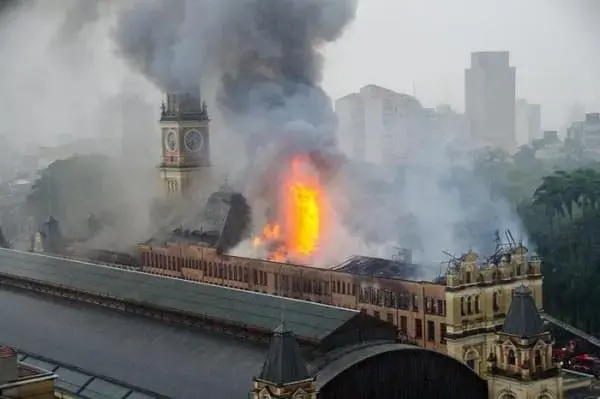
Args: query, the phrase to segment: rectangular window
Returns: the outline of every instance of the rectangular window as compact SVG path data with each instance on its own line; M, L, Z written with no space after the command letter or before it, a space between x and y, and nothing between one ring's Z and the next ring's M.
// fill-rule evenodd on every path
M258 285L259 284L258 277L258 272L257 270L253 270L252 272L253 276L253 281L254 285Z
M407 326L407 316L401 316L400 319L400 331L406 334L408 329Z
M425 300L425 304L426 310L425 308L426 313L432 314L432 299L428 297L426 297Z
M446 341L446 325L445 323L441 323L440 326L441 333L440 340L441 343L445 343Z
M445 315L444 302L446 301L441 300L437 300L437 314L442 315L442 316Z
M422 320L420 319L415 319L415 334L416 338L423 338L423 329Z
M418 312L419 310L419 296L414 294L412 296L412 309L414 312Z
M387 320L388 322L393 324L394 322L394 320L393 313L389 312L387 314Z
M430 341L435 342L435 323L432 321L427 321L427 340Z
M408 310L409 308L409 294L405 292L401 292L398 296L399 299L398 308L405 310Z

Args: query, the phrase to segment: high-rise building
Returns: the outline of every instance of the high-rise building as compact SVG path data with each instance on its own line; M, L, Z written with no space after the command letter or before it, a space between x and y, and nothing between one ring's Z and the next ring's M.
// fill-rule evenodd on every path
M600 159L600 113L587 113L585 116L585 120L572 123L567 132L568 138L576 140L581 144L583 151L582 155L589 159L597 160Z
M523 99L517 99L515 105L515 121L516 143L520 146L542 138L541 125L541 106L538 104L532 104Z
M365 117L363 99L359 93L352 93L335 101L335 108L338 119L338 133L337 138L340 149L349 156L355 159L365 161Z
M420 103L414 97L374 85L368 85L360 89L359 93L353 93L336 101L336 112L339 121L338 136L338 142L347 155L363 161L376 164L393 163L401 161L410 153L410 140L423 131L425 122L425 113Z
M471 54L471 67L465 70L465 109L470 125L470 129L474 142L479 145L503 149L510 152L516 148L515 117L516 73L515 67L510 66L509 59L509 52L505 51L497 52L476 52Z

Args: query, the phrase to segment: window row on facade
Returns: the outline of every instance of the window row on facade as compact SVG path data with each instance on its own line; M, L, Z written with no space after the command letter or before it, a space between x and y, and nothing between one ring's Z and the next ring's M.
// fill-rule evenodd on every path
M464 316L482 313L481 300L480 295L474 295L460 298L461 310L461 315ZM499 297L498 293L494 292L492 300L493 311L497 313L500 309Z
M165 255L152 252L145 252L141 254L142 265L161 268L172 271L179 272L184 268L201 271L205 277L248 283L252 282L254 286L269 287L269 274L273 274L273 286L276 293L299 293L329 296L331 293L355 297L358 290L358 302L388 308L394 308L418 312L424 308L424 312L428 314L444 316L446 312L446 301L440 298L426 297L422 298L418 295L405 291L395 291L370 287L363 287L357 290L357 284L336 280L329 281L318 279L310 279L294 275L287 275L283 273L270 273L262 270L250 269L246 266L233 263L212 262L203 260Z

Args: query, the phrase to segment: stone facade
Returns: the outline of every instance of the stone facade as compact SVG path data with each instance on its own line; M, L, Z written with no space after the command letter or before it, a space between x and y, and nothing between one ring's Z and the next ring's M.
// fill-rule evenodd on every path
M506 257L498 264L479 264L478 256L471 251L458 260L458 266L449 268L446 282L414 281L357 275L339 270L325 269L217 254L214 248L182 242L172 242L160 245L145 244L138 246L142 268L147 272L196 281L328 304L362 311L393 323L398 327L399 336L420 346L446 353L472 366L480 375L496 329L501 326L510 305L512 289L522 285L531 287L536 304L541 308L542 280L539 258L526 259L526 249L522 247L513 249L510 258Z

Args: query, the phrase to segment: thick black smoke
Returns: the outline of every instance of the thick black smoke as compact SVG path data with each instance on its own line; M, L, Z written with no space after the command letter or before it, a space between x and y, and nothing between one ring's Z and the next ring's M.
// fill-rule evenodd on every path
M320 147L332 145L335 121L331 102L320 87L323 62L320 50L324 44L336 40L355 15L357 0L149 0L133 3L120 15L116 37L121 54L165 91L189 90L205 80L219 80L218 98L222 114L234 130L244 134L255 145L263 145L285 133L285 140L294 140L296 145L306 145Z

